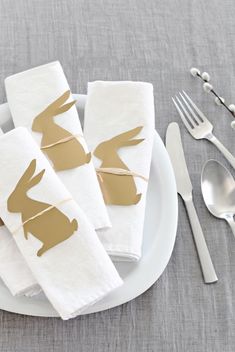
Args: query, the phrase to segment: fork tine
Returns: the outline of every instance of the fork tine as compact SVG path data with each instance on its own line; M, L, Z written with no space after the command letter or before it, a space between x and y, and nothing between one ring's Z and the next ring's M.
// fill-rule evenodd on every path
M178 105L172 96L172 100L181 118L181 119L185 126L188 130L190 133L192 129L192 128L185 117L183 113L180 109Z
M205 116L199 109L191 99L186 93L183 89L183 92L186 97L191 104L202 120L203 121L207 121L207 118Z
M196 127L196 123L190 115L180 100L176 95L176 98L184 112L184 113L186 116L188 120L191 124L193 128Z
M202 122L199 118L195 113L187 101L181 93L179 93L186 106L191 113L198 124L202 123Z

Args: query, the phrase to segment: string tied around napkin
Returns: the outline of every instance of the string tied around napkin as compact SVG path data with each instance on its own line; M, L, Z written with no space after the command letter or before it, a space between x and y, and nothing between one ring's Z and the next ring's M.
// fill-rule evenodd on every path
M32 126L32 131L42 133L43 136L42 141L47 145L41 145L41 149L45 151L49 158L52 162L55 170L59 171L63 170L72 169L90 162L91 158L91 153L87 153L77 137L61 126L56 121L56 116L67 112L73 107L76 101L67 102L70 96L70 90L68 90L61 95L34 118ZM64 143L63 147L55 147Z
M50 148L59 144L65 143L73 139L79 140L77 139L82 138L84 137L80 134L75 134L77 135L72 135L61 139L53 143L43 146L41 146L41 150Z
M127 176L134 178L134 177L138 177L147 182L149 182L147 178L135 172L126 169L120 168L110 167L101 167L96 169L97 174L100 184L104 199L106 204L119 205L130 205L137 204L141 198L141 194L137 194L136 189L135 183L126 180ZM115 177L120 175L122 179L118 182L116 182ZM109 179L107 183L107 178Z
M68 198L61 201L54 205L51 205L43 210L39 212L33 216L29 218L20 224L20 226L14 230L12 232L13 235L17 232L29 222L34 220L35 219L39 217L45 213L55 208L57 208L57 206L59 206L65 203L66 202L73 200L72 198Z
M113 168L109 167L111 168L96 168L96 171L99 178L100 176L100 178L102 182L102 177L101 173L105 173L110 174L122 176L131 176L138 177L147 182L148 182L148 178L137 173L132 171L120 168Z
M137 127L122 133L100 143L93 152L95 156L102 161L101 167L97 171L104 199L106 204L119 205L133 205L138 203L141 198L141 194L137 194L137 188L133 177L139 177L147 182L148 180L143 176L130 170L118 154L118 150L123 147L135 146L143 142L144 138L133 138L139 134L143 127L144 126L137 126ZM123 176L120 178L116 176Z

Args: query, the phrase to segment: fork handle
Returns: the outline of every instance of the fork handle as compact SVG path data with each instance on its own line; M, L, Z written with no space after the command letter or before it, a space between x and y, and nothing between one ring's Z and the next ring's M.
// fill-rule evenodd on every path
M217 281L218 281L218 279L211 259L203 233L194 204L192 198L191 199L185 200L185 204L189 218L192 230L197 251L205 283L213 283Z
M235 169L235 158L227 149L213 134L207 139L212 142L224 156L234 169Z

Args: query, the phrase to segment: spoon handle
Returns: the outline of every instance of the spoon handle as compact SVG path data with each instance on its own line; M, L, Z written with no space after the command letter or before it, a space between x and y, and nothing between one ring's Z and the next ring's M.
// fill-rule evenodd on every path
M205 283L212 283L218 281L218 279L211 259L204 236L193 202L192 197L189 199L185 200L185 203L190 222L191 226L198 255Z
M210 142L212 142L224 156L233 168L235 169L235 158L221 142L212 134L210 138L208 138Z
M229 219L227 221L230 226L234 236L235 238L235 220L234 222L233 218Z

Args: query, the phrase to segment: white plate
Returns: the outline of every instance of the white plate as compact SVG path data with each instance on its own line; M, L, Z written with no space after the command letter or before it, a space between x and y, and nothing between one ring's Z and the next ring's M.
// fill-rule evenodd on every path
M133 299L140 295L153 285L163 272L171 256L175 241L177 225L178 209L178 205L176 187L173 171L167 152L161 139L156 131L154 141L153 154L150 177L147 198L147 202L144 231L143 254L141 261L138 263L116 263L115 265L124 281L124 285L84 312L83 314L88 314L108 309L120 305ZM0 281L0 309L16 313L34 316L47 316L45 317L59 316L43 295L33 298L28 298L24 297L16 298L12 297L4 285ZM80 114L83 114L85 99L84 95L78 95L78 109ZM10 121L3 121L5 131L11 127ZM1 125L1 115L0 117L0 127Z

